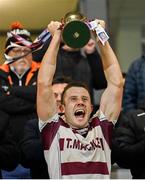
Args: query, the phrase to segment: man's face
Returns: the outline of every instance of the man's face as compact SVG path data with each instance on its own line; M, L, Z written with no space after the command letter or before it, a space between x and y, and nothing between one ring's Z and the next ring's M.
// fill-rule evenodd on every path
M81 87L71 87L65 92L64 99L64 104L63 106L66 118L66 122L73 128L83 128L87 126L88 125L88 121L90 117L90 115L92 111L92 106L90 96L88 92L85 88Z
M11 64L10 67L13 67L18 74L20 75L24 73L25 71L26 70L31 67L32 59L32 55L31 53L26 56ZM28 53L29 51L30 53L30 49L26 47L21 46L23 47L19 47L13 48L13 49L9 51L8 55L12 57L23 56L23 55Z
M57 84L53 84L52 88L56 99L57 104L57 108L59 114L60 113L62 112L61 105L61 96L63 91L67 84L68 83L55 83Z

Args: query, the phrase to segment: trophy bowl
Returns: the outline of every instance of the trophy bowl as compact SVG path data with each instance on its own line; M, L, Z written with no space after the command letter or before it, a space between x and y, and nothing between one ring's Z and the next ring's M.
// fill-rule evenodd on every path
M75 48L81 48L87 44L90 38L90 30L86 23L84 21L87 19L82 14L74 12L68 12L63 19L64 26L62 34L62 36L64 43L70 47Z

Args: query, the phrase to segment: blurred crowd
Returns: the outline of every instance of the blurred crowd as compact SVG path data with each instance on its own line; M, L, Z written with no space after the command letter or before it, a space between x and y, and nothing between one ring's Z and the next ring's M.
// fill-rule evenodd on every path
M111 151L110 157L112 165L116 162L120 168L130 169L132 177L138 179L145 179L144 163L145 141L145 81L145 59L144 55L132 63L128 71L124 76L124 80L121 86L119 82L119 74L118 65L115 64L113 52L109 48L99 44L98 40L91 38L86 45L80 48L74 48L70 47L61 40L58 49L55 41L55 35L49 38L38 51L34 51L28 46L24 45L22 41L17 39L13 34L18 35L28 42L32 43L30 32L19 22L13 22L8 31L6 39L4 56L5 60L4 64L0 65L0 151L0 167L1 171L0 178L9 179L48 179L54 177L51 172L48 161L44 152L45 147L44 139L46 128L41 133L39 129L42 117L46 117L45 112L47 112L45 105L50 105L46 108L54 110L53 102L46 103L45 99L51 99L38 83L38 79L44 83L45 89L49 92L49 82L52 82L52 89L57 106L56 111L61 117L66 116L63 108L62 95L66 86L72 83L84 83L88 88L93 108L89 117L95 117L92 115L101 109L105 115L111 119L113 123L112 135L110 138L109 130L104 128L107 125L99 125L103 133L96 137L107 139L103 148L110 147ZM50 68L55 61L51 62L56 56L56 66L55 71L48 68L48 79L44 77L44 62L48 59ZM76 114L80 119L84 117L82 113L83 104ZM99 95L93 91L103 90L101 101ZM91 131L92 125L87 125L87 133ZM123 86L123 98L118 92ZM122 102L121 111L119 112L119 105L115 102ZM100 173L106 173L105 166L100 165L103 169ZM113 109L117 109L118 116L110 116L116 111ZM55 46L54 53L54 57L49 51L53 50ZM54 29L48 25L49 31ZM108 160L101 160L103 163L109 161L107 156ZM42 76L45 80L46 84L42 81ZM94 100L97 98L99 99L99 103ZM37 89L42 89L41 94ZM84 130L83 125L79 130ZM73 132L74 128L70 126ZM82 136L86 138L87 134ZM102 120L102 116L98 116ZM51 71L54 71L51 76ZM93 169L91 174L94 174ZM98 146L100 145L98 139ZM42 95L42 101L40 99Z

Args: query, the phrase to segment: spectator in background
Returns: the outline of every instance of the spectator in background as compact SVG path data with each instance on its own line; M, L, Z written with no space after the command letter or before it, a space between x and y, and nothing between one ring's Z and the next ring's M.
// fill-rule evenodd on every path
M116 162L121 168L125 168L130 169L133 179L145 179L145 168L144 164L145 160L145 102L138 105L138 109L132 111L127 113L121 112L120 116L114 130L112 148L112 162Z
M24 167L29 168L30 168L31 177L34 179L49 179L49 177L47 169L47 165L44 158L43 148L39 130L38 125L38 119L34 119L27 122L24 129L24 135L20 143L21 153L21 162ZM53 87L52 85L54 95L57 102L57 110L60 115L62 115L61 102L61 95L66 85L72 81L69 78L65 77L57 77L57 78L53 80Z
M23 27L20 23L17 22L12 24L11 29L7 34L7 37L5 49L5 56L7 60L12 57L22 56L19 60L10 64L3 63L0 67L0 90L1 94L0 99L0 110L6 112L10 117L10 127L11 127L15 142L18 144L22 137L23 130L25 123L29 120L37 117L36 108L36 89L37 75L40 65L32 60L32 55L31 50L27 47L23 46L23 44L15 39L11 33L18 35L29 41L31 41L30 37L30 33L25 29ZM29 170L24 169L19 165L14 172L8 173L3 171L3 178L30 178L29 174Z
M11 132L9 126L9 122L10 118L8 114L7 114L2 111L0 111L0 179L2 179L1 169L5 170L10 171L14 169L17 166L19 158L19 153L17 148L16 145L15 141L13 140Z
M74 84L70 84L64 89L61 100L64 116L60 117L57 113L56 101L52 89L52 80L55 73L58 52L61 39L61 32L60 28L63 24L53 21L47 26L53 37L48 49L42 61L38 77L37 106L37 110L39 118L39 126L42 133L44 152L50 178L76 178L109 178L111 168L110 155L110 151L111 133L113 126L112 122L117 119L120 112L123 86L123 80L119 65L115 56L108 42L106 42L104 46L98 41L98 47L99 47L104 69L106 74L107 82L107 87L102 96L99 111L90 120L90 117L92 110L91 98L88 89L82 84L78 83ZM105 28L104 22L100 20L95 21Z
M127 71L124 89L123 102L123 110L124 112L128 112L139 108L139 104L145 101L145 56L143 55L142 57L134 61L129 68L128 73Z

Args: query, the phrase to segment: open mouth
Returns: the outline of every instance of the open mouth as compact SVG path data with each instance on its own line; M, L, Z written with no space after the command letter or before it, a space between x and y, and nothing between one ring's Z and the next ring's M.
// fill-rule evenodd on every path
M85 111L83 109L80 109L76 110L74 114L76 116L74 117L80 118L84 118L85 114Z

